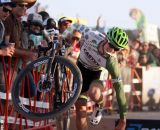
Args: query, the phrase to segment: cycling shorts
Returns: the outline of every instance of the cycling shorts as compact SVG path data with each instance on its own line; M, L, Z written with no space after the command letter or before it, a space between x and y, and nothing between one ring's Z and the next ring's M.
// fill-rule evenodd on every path
M82 76L83 80L83 82L81 94L88 91L89 89L89 87L92 81L99 80L101 73L102 70L95 71L87 69L88 68L85 68L81 62L78 62L77 64L79 68L81 71Z

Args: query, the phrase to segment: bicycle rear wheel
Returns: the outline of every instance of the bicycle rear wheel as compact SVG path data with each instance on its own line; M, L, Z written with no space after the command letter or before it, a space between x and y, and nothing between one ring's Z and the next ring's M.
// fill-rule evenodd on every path
M24 116L30 119L38 120L54 118L67 111L76 101L80 94L82 86L82 78L81 73L77 66L70 61L65 58L60 56L56 56L54 60L54 64L55 63L52 67L52 69L49 82L46 83L44 82L46 74L45 74L49 58L48 56L46 57L40 58L27 65L18 75L16 78L11 91L13 104L16 110ZM63 69L65 69L65 71L61 72L61 77L59 77L59 81L55 76L55 70L54 72L55 65L59 66L63 66ZM58 106L58 107L54 105L57 104L57 89L60 87L61 89L61 96L58 97L60 102ZM66 95L70 94L69 98L66 98L65 94ZM57 81L60 86L57 86Z

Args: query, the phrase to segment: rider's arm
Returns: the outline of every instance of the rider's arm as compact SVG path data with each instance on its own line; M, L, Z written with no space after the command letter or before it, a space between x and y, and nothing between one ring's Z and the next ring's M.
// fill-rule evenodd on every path
M119 106L120 112L120 116L121 120L123 118L125 118L127 110L127 105L125 95L123 86L122 81L120 77L120 71L118 63L118 61L115 57L111 57L107 59L106 67L109 73L110 73L112 78L112 82L116 92L117 101Z

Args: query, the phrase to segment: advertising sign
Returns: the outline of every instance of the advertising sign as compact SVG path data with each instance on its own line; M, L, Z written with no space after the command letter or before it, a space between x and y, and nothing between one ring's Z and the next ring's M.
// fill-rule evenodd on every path
M143 79L142 83L143 81L142 96L143 104L147 104L145 103L152 101L151 103L153 103L150 105L154 105L153 104L154 101L157 105L159 103L160 99L160 67L152 67L147 70L145 69L147 68L143 67L143 72L142 77L143 75L142 81Z
M127 125L126 130L160 130L160 120L127 120Z

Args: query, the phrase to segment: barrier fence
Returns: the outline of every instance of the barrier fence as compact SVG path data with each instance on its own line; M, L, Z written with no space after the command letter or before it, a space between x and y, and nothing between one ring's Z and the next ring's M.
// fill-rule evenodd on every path
M0 57L1 73L4 78L5 79L1 78L1 80L5 80L3 85L2 83L0 87L4 86L4 89L1 88L0 95L0 118L1 130L24 130L22 129L31 130L44 130L42 129L52 130L55 125L55 121L54 119L38 121L30 120L24 117L20 114L16 112L12 103L11 94L11 88L14 80L17 74L18 70L19 59L15 58L14 59L7 57ZM144 83L145 85L148 83L145 83L144 79L150 78L151 75L146 75L149 77L144 76L145 73L147 73L145 69L146 68L140 68L136 69L131 69L131 77L132 81L131 86L131 90L129 94L129 109L130 111L134 111L134 107L138 106L141 111L144 103L143 99L146 95L146 93L144 87ZM112 83L110 78L104 79L104 81L105 86L103 93L105 101L105 106L103 106L107 109L112 109L114 91L112 87ZM33 98L30 97L30 94L28 98L24 98L20 99L22 100L24 104L29 105L34 108L37 107L41 107L41 101L37 101L35 102ZM153 83L157 86L153 87L156 91L160 93L158 87L160 86L159 77L160 67L156 67L158 68L151 68L151 70L154 69L154 76L156 72L156 76ZM92 112L94 107L94 103L90 100L88 103L88 112ZM43 102L43 108L48 109L51 104L49 103L51 102ZM34 80L38 81L39 76L35 71ZM25 67L25 65L22 66Z
M45 129L49 130L53 129L54 120L50 119L51 120L46 120L38 121L30 120L24 117L22 117L22 115L16 112L12 103L11 94L11 88L14 80L17 74L18 68L19 59L16 58L12 59L8 57L0 57L1 71L3 75L2 75L1 80L5 80L4 81L4 83L1 81L2 82L1 86L0 86L3 91L1 92L0 93L0 118L1 130L24 130L22 129L30 130L30 129L34 130L38 129L41 130ZM28 100L27 98L22 98L23 103L27 104L25 105L30 105L35 107L39 106L40 108L41 101L37 102L36 101L36 105L34 104L35 102L29 96ZM44 106L48 107L49 105L47 102ZM2 89L2 86L3 87L5 88ZM3 77L5 78L2 78Z

